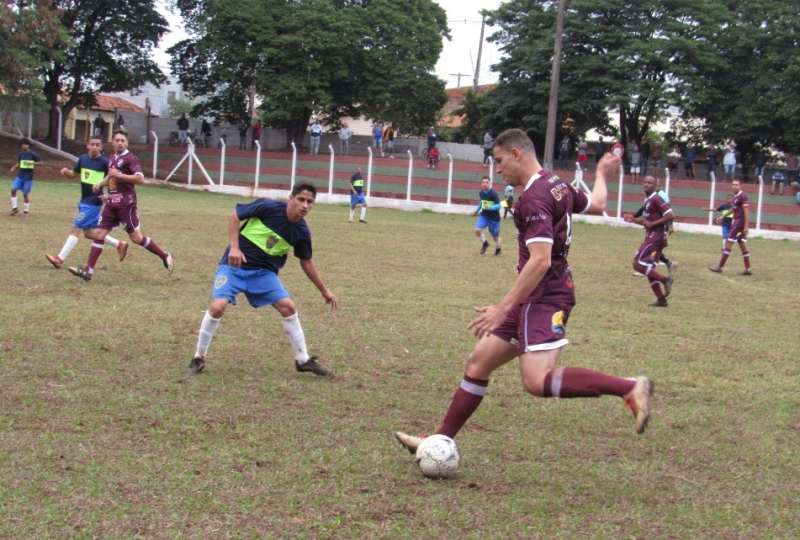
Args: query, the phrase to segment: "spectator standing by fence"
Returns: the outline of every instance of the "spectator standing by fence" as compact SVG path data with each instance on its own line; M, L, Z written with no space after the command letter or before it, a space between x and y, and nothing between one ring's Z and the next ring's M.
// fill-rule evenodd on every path
M126 129L125 128L125 121L122 115L120 113L117 117L117 129L127 133Z
M207 119L204 118L201 125L201 133L204 139L204 144L206 148L210 148L212 135L212 129L210 124Z
M323 129L318 118L311 127L310 140L311 149L310 154L315 155L319 153L320 144L321 140L321 136Z
M381 152L381 157L383 157L383 150L382 146L383 134L383 128L380 122L375 122L372 128L373 148L375 151L380 150Z
M347 123L343 123L338 135L340 142L340 154L349 155L350 151L350 140L352 136L352 131L349 127Z
M723 152L724 180L725 181L733 181L735 174L737 161L736 152L736 143L730 143Z
M707 161L707 167L708 179L710 182L712 173L716 176L716 172L718 161L718 151L714 144L709 144L709 146L705 153Z
M767 163L768 159L767 154L761 149L755 153L754 160L755 170L754 172L756 177L763 177L765 173L765 167Z
M578 152L577 161L584 170L588 160L588 144L585 140L585 136L581 136L577 146Z
M186 117L185 113L177 120L178 134L179 140L184 141L187 137L187 132L189 128L189 121Z
M596 165L600 160L606 152L606 146L603 140L602 136L598 137L598 141L595 145L595 159Z
M559 150L559 165L561 170L567 170L570 157L571 153L571 143L569 139L569 136L565 135L560 145Z
M676 143L672 148L668 155L668 170L674 172L677 179L679 163L681 159L682 155L679 148Z
M693 142L689 141L687 144L685 151L684 159L685 167L685 172L687 179L695 179L695 174L694 165L696 158L696 149Z
M486 131L484 136L483 147L484 154L483 163L484 167L487 167L489 164L493 146L494 142L492 131L491 129Z
M243 119L238 122L237 128L239 133L239 145L238 150L246 150L247 146L247 132L249 127L246 121Z
M644 137L639 145L639 149L642 155L642 159L641 168L643 176L648 174L649 159L651 152L651 148L649 142Z
M663 149L659 142L655 142L652 149L652 153L651 157L650 164L652 170L652 174L655 178L659 178L659 174L661 163L663 156Z

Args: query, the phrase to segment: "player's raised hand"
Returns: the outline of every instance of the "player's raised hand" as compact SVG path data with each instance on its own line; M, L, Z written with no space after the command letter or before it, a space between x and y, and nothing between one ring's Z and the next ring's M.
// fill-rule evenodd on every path
M240 249L231 246L228 256L228 265L233 267L240 268L242 263L246 263L247 262L246 258Z

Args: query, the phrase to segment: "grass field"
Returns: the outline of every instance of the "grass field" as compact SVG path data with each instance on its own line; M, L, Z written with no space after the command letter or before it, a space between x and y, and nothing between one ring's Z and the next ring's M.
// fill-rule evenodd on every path
M504 255L480 257L471 217L370 209L367 225L347 223L347 206L317 206L308 219L315 238L315 261L342 308L333 314L293 259L280 276L297 304L310 349L335 371L329 380L295 372L290 346L274 309L253 310L244 299L227 313L212 344L205 373L189 379L182 372L193 354L202 313L208 306L214 270L227 243L226 220L239 198L153 187L139 188L142 230L175 256L176 270L170 278L157 258L134 245L122 264L111 251L102 257L90 284L50 266L42 254L58 252L70 227L79 190L73 184L37 182L29 218L2 216L0 358L0 538L796 538L800 532L800 424L797 243L751 240L754 277L740 277L741 257L734 252L723 276L705 270L718 261L720 238L679 233L671 237L668 254L680 262L668 309L651 309L652 295L644 279L631 276L630 261L643 236L642 231L576 224L571 255L578 300L567 331L572 344L561 357L562 364L589 367L624 376L649 375L657 385L648 432L635 436L633 418L620 399L544 400L524 394L514 362L495 373L485 402L458 437L464 457L460 476L450 481L427 481L394 439L392 431L430 432L437 427L462 376L462 365L475 340L466 329L474 306L498 301L515 278L515 234L509 221L504 222ZM83 239L66 263L84 264L90 244Z

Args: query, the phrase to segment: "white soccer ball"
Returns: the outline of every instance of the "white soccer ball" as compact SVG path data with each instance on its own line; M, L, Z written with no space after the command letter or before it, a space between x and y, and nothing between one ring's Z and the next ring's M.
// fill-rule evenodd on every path
M437 434L424 439L417 449L416 456L416 461L425 476L431 478L449 478L454 476L458 473L461 457L460 450L456 442L449 437Z

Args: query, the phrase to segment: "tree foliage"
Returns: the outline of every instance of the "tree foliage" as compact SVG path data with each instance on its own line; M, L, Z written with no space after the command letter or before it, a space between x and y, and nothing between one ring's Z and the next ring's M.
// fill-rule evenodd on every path
M287 143L301 140L312 113L319 113L334 126L341 117L362 115L386 122L394 122L407 132L422 132L431 122L446 100L443 81L431 74L441 51L441 39L448 33L445 12L431 0L411 0L400 2L384 0L178 0L177 4L192 37L170 48L172 70L191 95L206 97L198 111L234 120L245 115L251 90L260 98L259 115L268 126L287 130Z
M161 84L166 78L152 59L152 51L168 28L167 21L157 12L155 0L137 0L126 2L103 0L54 0L50 5L70 39L65 46L40 51L40 59L44 66L44 95L50 110L50 138L55 136L58 118L56 108L60 103L65 117L78 105L92 106L97 93L133 90L146 83Z

